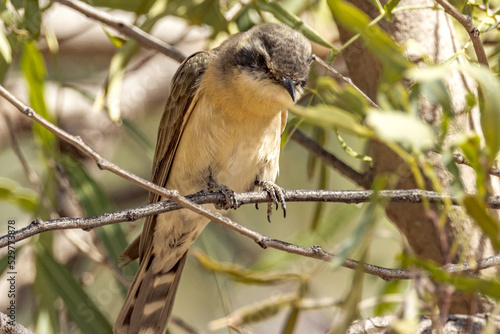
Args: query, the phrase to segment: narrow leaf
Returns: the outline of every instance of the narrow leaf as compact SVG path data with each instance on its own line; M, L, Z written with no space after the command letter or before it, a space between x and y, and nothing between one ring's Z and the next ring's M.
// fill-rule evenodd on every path
M367 48L383 63L386 77L389 81L397 81L402 78L402 73L413 66L406 58L402 50L391 38L384 30L375 24L370 24L371 20L367 15L353 5L341 0L327 0L328 4L333 15L338 23L355 33L359 34Z
M301 33L310 40L321 45L331 49L335 49L333 45L326 40L317 32L312 28L305 23L298 17L294 14L290 12L277 2L273 2L266 0L257 0L256 3L260 9L268 12L273 14L277 19L293 28Z
M0 53L6 62L9 64L12 62L12 49L7 37L2 29L0 29Z
M476 196L469 195L465 197L463 201L468 214L473 218L483 231L490 239L494 248L498 250L500 247L500 227L499 223L491 214L483 201L482 201Z
M434 135L431 127L422 121L416 116L400 112L392 111L384 111L372 110L368 115L366 121L367 125L374 129L378 137L386 141L395 142L409 150L415 150L420 151L428 149L432 147L434 143Z
M47 278L47 282L50 284L49 288L58 293L65 303L67 310L71 317L78 325L83 333L112 333L111 326L105 317L81 287L67 268L58 262L47 252L41 246L37 246L37 259L40 264L39 268Z

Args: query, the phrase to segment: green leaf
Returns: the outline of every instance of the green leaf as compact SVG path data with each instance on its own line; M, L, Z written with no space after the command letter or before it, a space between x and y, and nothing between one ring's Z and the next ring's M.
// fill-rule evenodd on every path
M413 88L423 93L429 100L433 104L442 107L444 113L450 115L454 114L451 97L448 90L446 80L450 77L451 73L454 69L450 66L444 65L439 66L430 66L423 68L413 69L408 72L408 77L414 80L417 84Z
M157 0L144 0L140 1L134 0L81 0L88 4L97 7L102 7L114 9L118 9L126 11L133 12L137 14L142 14L150 8Z
M476 222L480 226L482 230L489 238L493 246L496 250L500 250L500 226L498 220L493 217L489 210L484 202L474 195L470 195L463 198L463 203L465 207L467 212ZM500 289L498 295L500 298Z
M59 295L62 299L70 316L76 323L84 333L112 333L112 327L105 317L81 287L67 268L55 260L50 253L46 252L44 248L39 245L36 246L37 254L37 260L40 264L38 268L41 272L36 274L46 276L45 282L50 285L48 287Z
M490 167L494 162L495 158L500 149L500 131L497 130L500 123L500 83L499 78L494 75L490 70L484 67L463 66L464 71L475 79L479 86L479 105L481 113L481 125L485 140Z
M466 159L469 164L474 170L476 174L476 191L478 196L482 197L486 196L487 192L487 181L488 173L487 168L483 164L484 160L484 155L481 148L481 140L477 134L473 133L469 134L466 134L458 138L457 142L460 149L464 155Z
M140 49L140 45L134 40L127 40L113 57L110 63L110 66L107 84L105 91L107 95L106 99L108 107L108 112L111 119L116 122L121 120L121 110L120 106L123 82L126 67L132 58L137 54ZM140 27L140 29L146 32L150 32L151 30L158 21L167 14L166 9L167 0L162 0L160 1L156 1L151 8L150 8L145 21Z
M340 85L331 77L324 76L318 78L316 88L317 92L316 96L322 103L337 107L357 116L362 120L366 115L368 107L368 103L364 97L350 85Z
M28 85L29 93L29 99L31 107L39 114L51 123L55 123L55 120L49 112L44 99L44 85L47 74L44 58L36 46L34 42L25 43L23 55L21 61L21 67ZM33 128L35 139L47 152L53 153L56 148L56 139L54 135L37 123L33 123Z
M6 62L6 63L10 64L12 61L12 49L7 37L4 32L0 28L0 53Z
M404 72L408 69L412 68L413 64L407 60L403 51L382 28L375 24L370 24L370 18L364 13L353 5L341 0L327 0L328 4L333 15L338 23L357 34L359 34L364 43L367 47L378 59L384 66L384 74L386 79L391 82L397 81L401 79Z
M327 105L317 105L306 108L295 105L289 110L292 112L303 117L308 122L323 127L339 129L349 133L367 137L373 136L373 132L365 126L361 125L356 117L349 113L339 108Z
M172 0L168 2L168 14L169 14L186 19L191 25L207 25L213 28L213 38L220 32L228 32L228 23L222 12L221 3L219 0L206 0L202 1L198 0Z
M496 299L500 299L500 281L483 279L477 277L465 276L444 271L436 264L430 261L415 259L410 259L410 262L423 268L428 271L431 278L439 282L451 284L459 291L476 292L492 297Z
M23 188L20 184L13 180L4 177L0 177L0 199L11 203L26 211L33 212L37 206L39 202L37 193L31 189Z
M33 40L37 40L40 34L41 28L41 12L39 6L38 0L23 0L24 14L24 27L30 34Z
M421 151L432 148L434 141L434 134L431 127L416 116L400 112L392 111L380 111L375 109L369 112L365 123L372 128L380 139L391 142L395 142L411 151Z
M273 2L266 0L256 0L256 3L261 10L271 13L280 21L300 32L306 37L310 40L321 45L331 49L335 49L333 45L326 40L317 32L312 28L305 23L297 16L286 9L278 2Z
M384 5L384 9L386 12L386 19L390 22L392 22L393 16L393 11L395 7L399 4L400 0L390 0Z

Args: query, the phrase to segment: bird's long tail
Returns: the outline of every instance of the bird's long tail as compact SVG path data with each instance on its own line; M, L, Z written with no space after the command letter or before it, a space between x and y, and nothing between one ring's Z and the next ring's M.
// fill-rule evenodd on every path
M165 333L173 308L174 300L182 271L187 258L187 250L172 268L155 272L154 273L152 264L154 259L154 253L150 253L141 263L123 306L114 325L114 334L135 334L139 333L156 334L161 334Z

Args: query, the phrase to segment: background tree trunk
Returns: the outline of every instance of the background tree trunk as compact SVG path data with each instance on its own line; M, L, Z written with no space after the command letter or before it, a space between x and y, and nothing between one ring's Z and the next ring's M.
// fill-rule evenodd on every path
M422 205L399 203L390 203L386 209L387 215L405 236L414 253L420 257L433 260L442 265L451 262L456 263L461 257L470 258L478 258L492 254L492 248L489 242L485 244L480 229L458 209L454 217L449 217L446 224L442 229L438 227L437 220L441 211L438 207L434 207L434 214L426 212ZM399 44L403 45L411 40L417 43L419 47L418 51L408 48L406 53L409 59L421 66L425 65L423 61L424 56L436 63L443 62L458 51L458 43L451 20L444 11L428 9L408 10L395 13L393 23L381 19L380 24ZM351 79L359 87L371 98L376 101L378 84L381 73L381 65L358 40L347 48L344 55ZM477 126L479 117L477 108L470 113L464 112L465 98L468 91L475 91L475 88L466 77L459 73L453 73L448 80L449 89L452 95L455 115L445 141L445 145L449 145L458 135L473 129L481 133ZM381 142L371 140L370 145L373 161L373 175L387 174L396 174L400 177L395 189L405 189L418 188L410 171L401 158ZM490 303L475 296L456 292L450 302L447 292L434 285L431 293L437 293L440 307L445 309L449 306L449 313L467 313L484 312L491 309ZM426 101L422 101L419 112L421 119L432 125L438 124L441 119L441 109ZM433 163L435 171L445 190L449 190L451 177L444 167L440 155L429 153L429 158ZM365 0L350 0L350 2L373 18L380 14L378 10ZM467 191L474 191L475 176L472 169L466 166L460 166ZM402 0L398 6L418 5L423 6L433 6L433 0ZM353 35L344 28L339 27L341 40L345 43ZM461 245L456 253L450 254L450 247L455 243ZM468 231L465 239L463 231Z

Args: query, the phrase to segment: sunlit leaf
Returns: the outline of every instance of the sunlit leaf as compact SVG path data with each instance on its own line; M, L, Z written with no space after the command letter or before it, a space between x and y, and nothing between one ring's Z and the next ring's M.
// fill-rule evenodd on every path
M442 107L444 113L453 114L453 108L450 94L447 87L446 80L450 77L451 73L454 69L449 66L429 66L425 68L413 69L408 72L408 77L414 80L418 85L411 89L417 89L435 105Z
M267 0L256 0L257 4L261 10L269 12L273 14L277 19L293 28L301 33L310 40L328 48L334 49L334 46L326 40L317 32L312 28L301 20L300 18L283 7L280 3L276 2L272 2Z
M365 117L368 107L368 103L365 98L350 85L340 85L331 77L324 76L317 79L316 87L317 93L315 97L319 99L322 103L337 107L349 112L357 116L361 119Z
M384 9L386 12L386 17L389 22L392 22L393 14L392 16L394 8L396 8L400 1L401 0L390 0L384 5Z
M12 61L12 49L10 44L3 30L0 29L0 53L6 62L10 64Z
M459 147L468 163L474 170L476 174L476 191L478 196L482 197L486 196L487 192L486 184L486 180L488 176L486 167L483 163L485 159L481 147L481 140L477 134L473 133L469 133L458 138L457 142Z
M395 142L410 150L422 151L431 148L434 143L434 134L431 127L416 116L401 112L372 110L369 113L366 120L366 124L372 128L376 133L378 137L386 141Z
M0 200L9 202L19 207L20 208L33 213L39 202L37 193L31 189L25 188L15 181L4 177L0 177Z
M336 128L345 132L367 137L373 135L372 131L366 127L360 124L358 119L344 110L328 105L318 105L306 108L296 105L291 108L290 111L303 117L308 122L323 127Z
M140 49L140 45L134 40L129 40L123 44L111 60L107 84L105 91L106 95L106 100L108 107L108 112L111 119L116 122L120 121L121 117L121 99L123 82L125 74L126 67L132 58L137 54ZM150 32L151 30L158 21L167 14L166 0L156 1L151 8L150 8L145 21L140 27L140 29L146 32ZM98 96L94 105L100 105L102 96L98 95Z
M464 198L463 202L467 212L476 222L480 226L482 230L489 238L494 248L500 249L500 225L498 221L491 213L484 202L477 197L478 196L470 195ZM498 295L500 298L500 290Z
M410 259L410 262L423 268L428 272L430 277L438 282L452 284L458 291L474 292L478 292L496 299L500 299L500 283L496 280L481 279L480 277L467 276L454 273L450 273L443 270L436 264L430 261L415 259Z
M333 15L338 23L355 33L359 34L364 43L369 49L378 59L384 66L384 70L385 78L389 81L397 81L402 78L403 72L414 66L409 61L405 56L401 47L397 46L396 44L386 32L376 24L370 25L370 18L364 13L353 5L342 0L327 0L328 4Z
M29 88L29 99L31 107L39 114L50 122L55 123L55 120L49 112L46 106L44 95L44 85L47 75L45 63L43 56L37 48L34 42L25 43L21 64L22 69ZM50 132L37 123L34 123L33 126L35 137L39 144L48 152L53 152L56 143L55 136Z
M500 123L500 83L499 78L494 75L490 70L483 67L464 66L463 68L465 72L474 78L479 85L479 104L481 112L481 126L487 147L490 166L493 164L495 157L500 149L500 131L498 131L498 126Z

